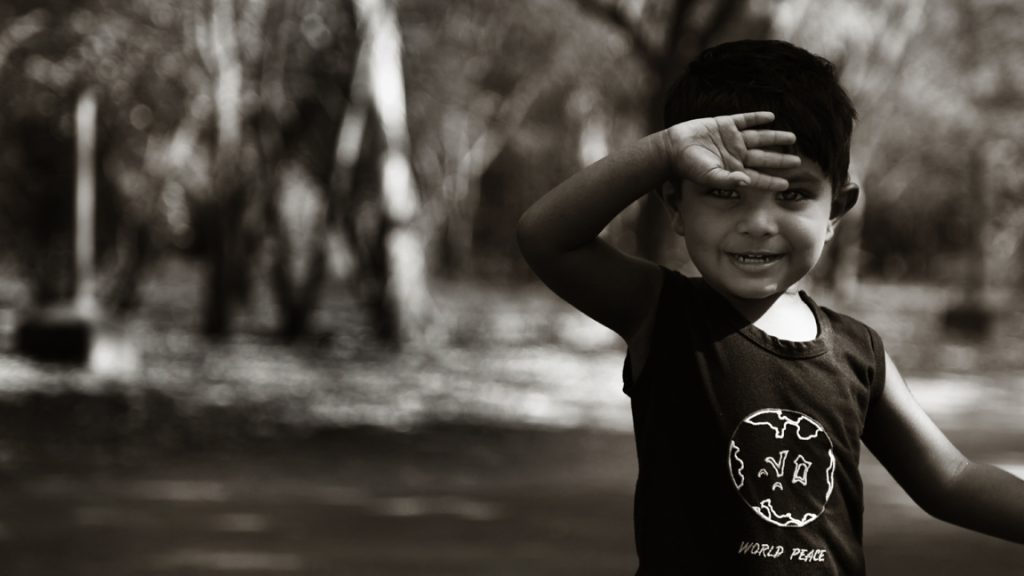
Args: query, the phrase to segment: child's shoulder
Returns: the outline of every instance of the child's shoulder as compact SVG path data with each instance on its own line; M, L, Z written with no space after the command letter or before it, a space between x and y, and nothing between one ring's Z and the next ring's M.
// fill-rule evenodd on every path
M701 291L707 288L705 281L701 276L685 271L669 268L663 265L658 265L662 273L663 287L670 287L677 291L692 292Z
M870 325L850 314L838 311L826 305L819 305L819 308L833 326L846 330L877 335L877 333Z
M845 350L858 350L874 359L875 364L884 362L884 346L881 336L871 326L849 314L843 313L826 306L820 306L820 310L826 319L833 334L835 345Z

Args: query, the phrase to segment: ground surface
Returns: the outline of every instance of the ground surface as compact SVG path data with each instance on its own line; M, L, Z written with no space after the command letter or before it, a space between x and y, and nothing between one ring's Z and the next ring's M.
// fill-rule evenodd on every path
M633 566L631 536L632 440L627 434L589 431L550 431L458 427L434 427L407 433L356 428L324 437L267 441L155 454L136 455L127 447L83 454L64 450L65 459L39 458L29 470L8 471L0 485L3 495L0 552L6 575L235 574L498 575L538 574L623 575ZM866 489L866 552L872 574L1019 575L1024 564L1024 548L946 526L920 513L873 461L863 466Z
M0 354L0 571L1 575L268 574L393 575L630 574L632 565L631 503L635 466L627 403L618 386L622 354L615 340L538 292L449 286L438 298L452 335L433 346L399 355L367 344L367 329L346 299L329 299L317 321L333 334L286 348L267 335L268 320L255 314L242 320L239 336L215 345L192 336L195 305L186 271L171 274L178 282L149 284L146 309L119 330L141 351L136 373L104 376L31 362L11 354ZM1006 307L994 338L984 345L939 333L941 310L954 298L937 289L877 286L849 306L879 329L921 403L967 454L1024 475L1024 339L1021 310ZM869 455L862 464L866 495L866 551L872 575L951 574L1015 575L1024 573L1024 548L947 526L922 514Z

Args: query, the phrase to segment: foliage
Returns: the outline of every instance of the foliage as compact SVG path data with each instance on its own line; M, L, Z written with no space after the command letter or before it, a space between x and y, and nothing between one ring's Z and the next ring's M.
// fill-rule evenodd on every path
M204 0L176 3L142 0L130 3L96 0L74 3L52 0L4 6L0 15L0 81L8 90L7 113L0 121L0 137L7 143L0 167L0 199L8 245L30 275L46 278L69 274L64 264L39 269L39 263L53 262L52 253L68 254L73 170L71 110L76 96L89 86L98 90L101 98L100 244L115 275L125 262L125 253L145 252L145 246L205 248L206 240L195 218L211 194L215 129L216 70L208 20L213 4ZM279 155L302 157L323 180L331 169L334 131L343 106L353 49L353 22L345 4L322 2L291 3L254 1L241 3L234 24L243 76L240 110L246 136L239 160L243 179L252 191L245 204L245 223L249 235L259 237ZM33 23L46 34L18 32Z
M651 128L645 116L656 109L658 76L664 74L655 63L673 31L686 35L680 50L696 45L698 36L716 40L758 34L757 21L768 22L763 34L793 41L835 61L861 113L854 145L853 168L866 193L864 262L867 272L901 277L907 274L935 279L961 276L966 270L952 263L966 260L977 235L982 234L999 281L1010 281L1024 258L1018 226L1024 222L1020 136L1022 132L1022 68L1018 65L1024 51L1018 30L1024 14L1018 3L1002 0L959 0L955 2L876 0L748 0L740 10L717 14L725 19L718 32L708 31L722 3L650 0L565 0L561 5L575 7L582 17L572 36L559 32L553 46L522 44L540 73L555 53L580 60L602 72L584 80L584 67L572 69L580 84L590 83L618 127L629 126L610 135L611 143ZM509 167L494 166L487 184L509 187L511 196L532 198L579 165L573 154L581 123L565 113L571 91L553 91L550 109L562 114L542 115L538 105L518 129L519 135L536 134L536 155L525 155L513 148L500 157ZM969 175L974 150L999 150L983 153L985 187L992 187L991 230L982 232L971 207L980 191ZM556 168L546 182L527 181L523 166L542 170L541 161ZM482 219L488 229L510 225L493 214ZM505 51L510 70L520 70L516 59L522 53ZM686 13L676 28L667 26L674 9ZM514 88L508 82L490 88L509 98ZM550 16L542 11L535 20L541 30ZM625 54L603 51L609 41ZM481 20L479 30L492 30L490 23ZM503 16L514 30L516 17ZM603 97L628 92L628 98Z
M635 123L639 95L645 93L650 80L631 53L626 39L620 32L595 22L571 3L534 0L518 3L477 0L453 4L434 0L406 0L402 5L410 102L410 129L413 133L415 162L428 198L428 208L436 223L440 266L459 266L466 255L452 254L448 251L486 251L504 265L517 261L512 234L515 220L525 205L573 169L578 126L588 114L620 112L620 130ZM572 95L584 92L592 94L583 111L571 106ZM450 242L469 244L464 247L445 245Z
M844 81L859 108L860 118L855 136L853 164L867 195L864 237L868 271L900 277L905 274L933 278L959 277L965 270L950 263L967 257L978 222L972 221L972 206L980 203L978 186L992 186L994 229L988 251L995 269L1016 270L1021 259L1019 225L1024 219L1024 192L1020 159L1024 152L1018 143L1003 151L1015 160L987 158L987 182L973 182L969 176L974 153L997 141L1019 142L1024 125L1019 112L1024 108L1024 79L1019 62L1024 56L1024 43L1017 32L1024 16L1020 3L1005 1L958 0L954 2L873 0L864 2L788 0L774 4L775 33L841 63ZM995 280L1013 281L1011 274Z
M179 43L174 40L175 31L144 18L145 4L139 3L134 11L112 10L109 2L94 1L79 4L60 2L7 6L5 33L20 40L10 47L0 74L0 80L7 89L7 113L0 121L0 132L7 145L0 170L0 189L8 241L28 273L37 280L37 291L44 300L66 294L69 285L67 264L73 183L73 138L72 113L77 95L88 86L100 86L102 104L100 149L109 162L100 183L101 206L100 245L107 248L113 243L115 227L108 224L117 213L144 211L147 203L143 190L146 184L137 170L123 172L119 167L137 165L145 148L144 133L170 114L177 114L182 92L174 74L180 69L180 55L166 49ZM23 35L15 32L34 20L42 23L46 33ZM47 285L46 277L58 279L57 285Z
M869 272L936 276L970 248L978 225L970 206L979 197L968 168L979 153L991 194L989 242L995 270L1013 271L1024 257L1018 230L1024 219L1020 146L1024 43L1017 33L1024 10L1011 0L863 0L751 0L726 4L702 0L526 0L522 2L403 0L399 4L412 152L423 207L420 225L433 240L436 270L466 262L495 262L500 271L518 263L512 236L515 219L526 205L595 154L583 149L607 150L648 130L665 71L701 42L741 35L767 34L792 40L837 61L861 114L853 162L868 196L865 239ZM144 262L165 250L208 248L199 216L214 187L216 63L212 61L208 18L213 1L17 0L0 5L0 83L5 89L5 112L0 118L0 237L3 258L16 260L42 300L69 292L71 191L73 187L72 112L76 96L89 85L98 89L101 105L99 244L109 278L131 266L131 253ZM359 35L349 2L233 1L242 75L241 106L243 141L238 157L244 187L238 206L244 258L260 272L261 253L272 252L288 225L277 218L295 212L277 192L299 164L310 195L325 194L333 167L337 131L347 105ZM368 209L362 204L346 208L355 221Z

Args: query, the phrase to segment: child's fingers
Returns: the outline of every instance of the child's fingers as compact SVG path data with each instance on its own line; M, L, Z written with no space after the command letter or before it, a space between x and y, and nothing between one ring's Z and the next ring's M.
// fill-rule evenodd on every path
M698 178L695 179L705 185L712 187L726 189L733 189L742 186L748 186L752 181L751 177L744 171L732 171L719 167L714 167L709 170Z
M796 136L793 132L773 130L745 130L741 132L746 147L751 148L757 148L793 145L796 141Z
M726 117L739 129L743 130L749 127L768 123L774 120L774 113L766 111L753 112L734 114Z
M795 168L801 164L801 160L799 156L791 154L757 149L747 150L743 159L744 166L755 168L767 168L778 169Z
M789 183L786 179L761 173L754 170L744 170L744 173L749 179L749 184L743 185L761 190L772 191L782 191L789 188Z
M720 187L724 189L733 189L743 187L747 187L770 191L782 191L788 189L789 183L786 179L765 174L749 169L741 171L731 171L721 168L715 168L704 174L700 181L704 184L709 186Z

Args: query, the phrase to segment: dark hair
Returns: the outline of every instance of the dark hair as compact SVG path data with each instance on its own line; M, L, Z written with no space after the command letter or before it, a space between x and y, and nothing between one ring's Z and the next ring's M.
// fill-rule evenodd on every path
M827 60L786 42L774 40L744 40L719 45L705 50L690 65L671 89L666 100L664 119L666 127L691 119L765 110L774 112L776 117L771 127L795 132L797 139L794 151L815 161L831 179L834 197L848 178L851 135L856 112L847 94L839 84L834 66Z

